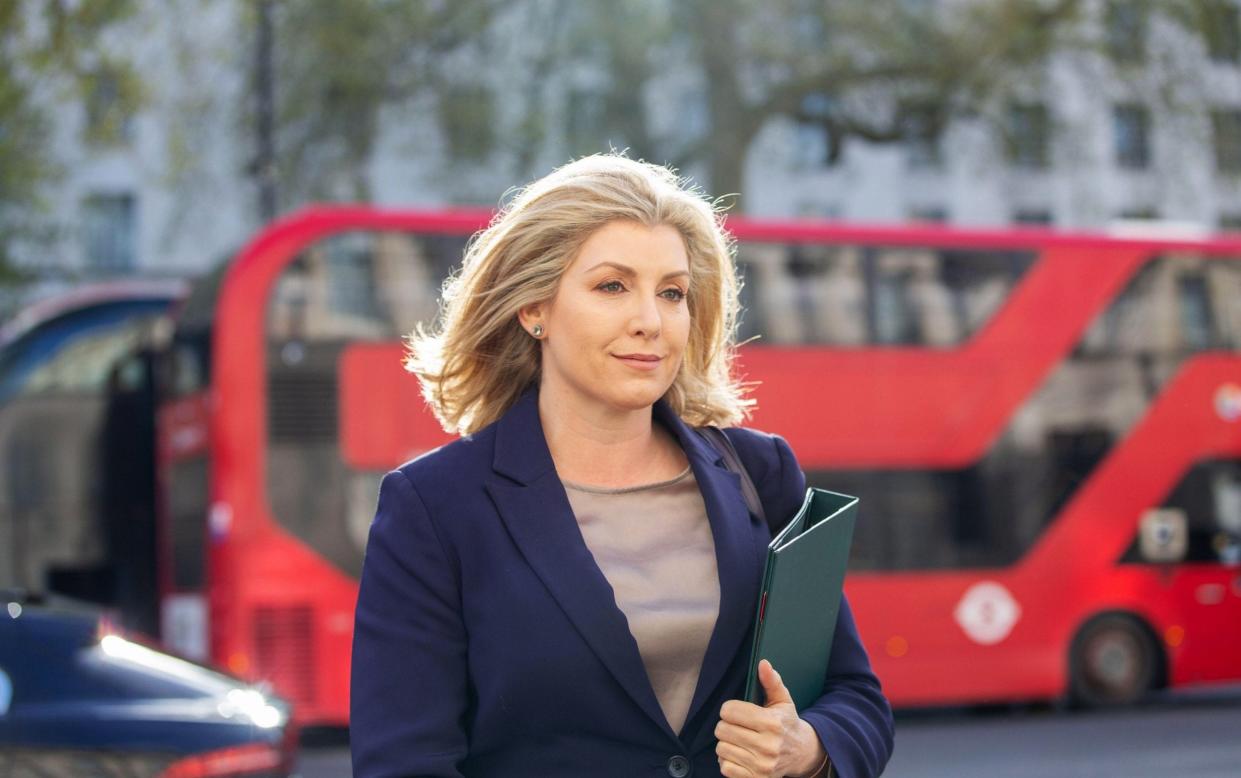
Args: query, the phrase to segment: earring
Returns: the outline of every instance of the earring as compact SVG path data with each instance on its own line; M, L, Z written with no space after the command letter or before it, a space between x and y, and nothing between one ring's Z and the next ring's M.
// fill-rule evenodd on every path
M538 339L542 337L544 332L544 327L540 324L535 324L532 329L531 332L534 338Z

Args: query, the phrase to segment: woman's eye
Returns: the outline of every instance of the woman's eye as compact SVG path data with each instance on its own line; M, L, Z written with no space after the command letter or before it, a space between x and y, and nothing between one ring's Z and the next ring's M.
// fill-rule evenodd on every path
M686 297L686 293L680 289L675 287L663 291L661 295L672 301L678 301L682 300Z
M618 281L610 281L599 285L597 288L600 290L611 293L617 293L624 290L624 287L622 283Z

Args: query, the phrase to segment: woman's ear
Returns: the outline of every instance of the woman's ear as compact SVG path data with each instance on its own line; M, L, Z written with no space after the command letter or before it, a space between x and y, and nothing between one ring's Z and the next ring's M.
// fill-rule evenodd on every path
M544 306L541 304L535 304L520 309L517 315L519 323L528 333L533 331L536 325L542 325L544 320Z

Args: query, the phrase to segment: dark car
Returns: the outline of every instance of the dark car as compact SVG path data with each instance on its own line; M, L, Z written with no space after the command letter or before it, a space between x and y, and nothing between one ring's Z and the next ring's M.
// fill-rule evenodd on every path
M0 597L0 778L23 776L98 776L102 778L220 778L224 776L288 776L293 772L297 742L287 703L239 680L154 649L116 633L98 613L62 605L45 607Z

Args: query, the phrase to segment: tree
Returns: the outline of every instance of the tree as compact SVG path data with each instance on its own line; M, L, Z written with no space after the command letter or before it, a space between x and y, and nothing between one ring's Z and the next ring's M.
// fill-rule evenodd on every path
M978 118L990 123L1002 138L1011 133L1009 103L1038 93L1053 57L1103 53L1117 46L1083 23L1100 5L1083 0L624 0L606 3L563 0L359 0L343 4L332 0L243 0L243 41L256 40L264 7L271 9L274 112L270 141L284 208L309 200L370 200L370 168L387 116L429 118L447 144L440 162L452 172L503 163L513 182L541 173L548 160L613 148L626 148L632 156L703 171L712 192L741 193L744 161L762 127L778 116L824 128L832 158L849 142L898 143L913 134L934 137L959 118ZM1220 0L1125 0L1104 5L1137 9L1139 17L1158 11L1188 29L1206 32L1219 27ZM258 153L252 172L261 177L273 172ZM401 138L417 154L423 139ZM673 106L651 97L674 92ZM260 126L263 109L250 116Z
M910 106L916 106L922 132L936 133L953 117L981 111L1018 74L1045 61L1077 28L1084 0L995 0L959 3L852 0L627 0L613 3L568 3L552 0L430 2L271 0L275 7L276 144L280 181L289 202L305 199L370 199L368 168L379 135L381 111L422 97L449 139L451 164L478 162L508 138L518 179L538 171L524 170L537 156L533 147L546 140L548 105L535 94L542 76L554 74L564 92L562 134L572 155L616 147L650 160L706 168L714 192L740 193L745 155L763 125L777 115L824 126L835 156L850 138L892 143L908 133ZM648 93L680 75L669 70L684 62L698 73L701 120L662 134ZM489 100L488 87L459 70L527 67L534 81L521 109L507 127ZM535 42L536 61L519 63L522 53L497 46L495 36L504 34ZM580 85L583 69L601 75Z
M1018 75L1044 62L1076 28L1084 4L1079 0L998 0L962 3L779 0L775 2L692 0L684 6L698 21L692 47L705 74L711 129L703 144L715 192L741 192L744 154L763 125L777 115L824 127L829 141L829 154L835 158L850 138L879 143L903 141L908 132L907 106L917 106L924 131L937 134L953 117L979 114Z
M90 143L112 143L124 130L125 119L139 106L142 96L137 76L126 60L110 52L103 43L103 33L129 19L134 11L131 0L100 0L84 3L61 0L0 0L0 285L6 298L40 271L18 261L23 244L46 244L59 228L58 219L46 197L48 188L63 172L53 152L53 136L49 105L67 99L87 109L86 140Z
M498 0L396 0L299 0L291 2L274 1L273 6L274 48L274 140L277 174L284 205L318 199L367 201L372 195L367 171L379 136L381 113L385 107L407 104L418 96L430 96L451 86L451 55L469 47L477 47L503 3ZM253 27L261 23L253 3L246 2L247 18Z
M612 87L601 91L603 116L626 116L627 126L651 126L655 121L632 96L671 75L649 65L661 47L686 50L685 60L701 79L701 99L707 117L697 137L672 142L629 131L622 134L645 157L682 166L697 164L707 169L712 192L741 193L744 158L761 128L776 116L822 127L829 141L829 155L834 159L852 139L882 144L905 141L912 132L936 136L953 121L980 118L1011 143L1009 103L1041 92L1050 60L1063 54L1085 79L1098 77L1089 66L1102 55L1123 66L1111 39L1083 22L1100 5L1076 0L636 0L624 0L624 23L616 22L614 6L580 14L577 35L596 41L587 57L608 62ZM1120 0L1104 6L1110 14L1114 6L1142 26L1156 13L1226 53L1238 45L1224 30L1235 29L1235 7L1221 0ZM1154 80L1152 102L1172 106L1186 79L1171 68ZM635 40L646 42L647 59L611 55L631 51ZM615 133L617 125L609 125L600 137Z

